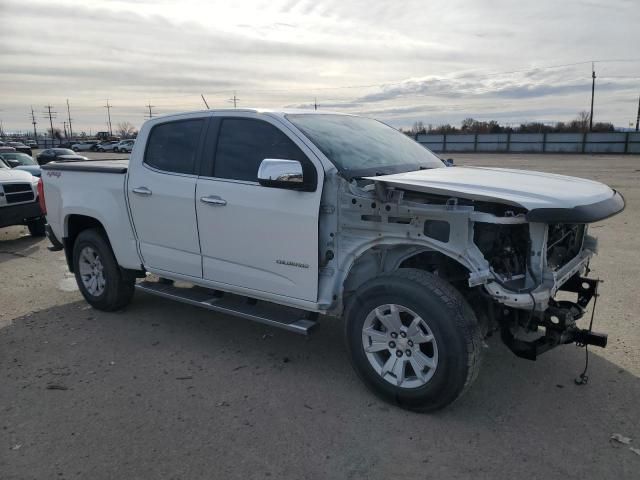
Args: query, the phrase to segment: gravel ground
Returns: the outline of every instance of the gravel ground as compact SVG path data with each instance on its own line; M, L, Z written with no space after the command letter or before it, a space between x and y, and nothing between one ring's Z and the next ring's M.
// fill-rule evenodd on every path
M47 241L30 238L24 228L0 229L0 478L5 479L68 479L325 478L488 478L639 479L640 456L628 447L640 448L640 298L638 294L640 205L640 157L605 156L451 155L460 164L507 166L576 175L606 182L626 195L627 209L623 214L593 226L591 232L599 237L601 254L593 261L594 275L604 277L594 329L610 333L607 349L591 348L590 384L578 387L573 382L584 366L584 350L571 346L556 349L531 362L516 358L492 338L476 385L456 405L434 415L413 414L383 403L366 390L349 366L339 320L325 320L310 339L138 293L128 309L111 315L93 310L83 302L61 254L47 251ZM615 432L632 439L630 446L609 440Z

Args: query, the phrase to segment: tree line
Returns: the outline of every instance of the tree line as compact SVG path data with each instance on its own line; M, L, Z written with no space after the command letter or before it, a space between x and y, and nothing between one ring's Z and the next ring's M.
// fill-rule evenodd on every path
M449 124L438 125L436 126L429 124L425 125L422 121L415 122L411 128L405 129L401 129L406 135L413 136L430 133L435 134L487 134L510 133L584 133L589 131L590 115L588 112L584 111L579 113L575 119L569 122L557 122L554 124L546 124L539 122L530 122L522 123L518 126L505 126L494 120L488 121L482 121L471 118L463 120L460 127L453 126ZM593 132L611 132L615 130L613 124L609 122L598 122L593 124Z

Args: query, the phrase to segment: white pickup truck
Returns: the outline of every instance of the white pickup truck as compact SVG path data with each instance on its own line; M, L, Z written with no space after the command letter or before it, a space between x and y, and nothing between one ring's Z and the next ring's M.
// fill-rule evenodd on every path
M49 236L55 248L65 250L69 266L86 301L101 310L122 309L136 290L307 334L321 315L343 316L347 346L356 372L375 393L406 408L423 412L443 407L458 398L475 379L480 363L484 335L498 329L505 344L517 355L531 359L557 345L575 342L605 346L606 336L575 325L597 290L597 280L586 278L597 241L586 233L588 224L613 215L625 208L621 194L598 182L558 175L496 168L446 167L439 158L400 132L377 121L356 116L302 111L234 110L191 112L148 120L143 126L129 160L47 164L42 167ZM555 299L559 289L575 293L575 301Z

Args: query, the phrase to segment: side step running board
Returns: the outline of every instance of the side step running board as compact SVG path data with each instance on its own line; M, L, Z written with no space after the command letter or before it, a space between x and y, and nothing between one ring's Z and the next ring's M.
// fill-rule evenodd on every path
M253 304L245 297L229 294L216 297L215 292L199 287L179 287L169 284L163 284L156 282L144 281L136 284L136 289L151 294L203 308L226 314L240 317L301 334L307 335L317 322L304 317L309 313L302 310L282 306L268 302L259 301Z

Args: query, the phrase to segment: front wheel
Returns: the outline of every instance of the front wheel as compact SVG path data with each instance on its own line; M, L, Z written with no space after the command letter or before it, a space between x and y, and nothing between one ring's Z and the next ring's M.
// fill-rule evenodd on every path
M114 153L119 153L119 149L116 147L113 149Z
M354 368L366 385L382 398L410 410L426 412L440 409L453 402L465 392L475 379L480 366L482 338L477 320L472 310L460 293L444 280L428 272L414 269L401 269L372 279L361 286L349 301L346 312L346 340Z
M111 248L102 230L92 229L83 230L78 236L73 246L73 263L76 280L79 288L86 301L94 307L100 310L109 311L119 310L129 303L134 293L135 277L119 267Z

